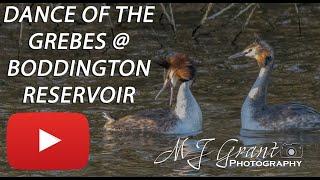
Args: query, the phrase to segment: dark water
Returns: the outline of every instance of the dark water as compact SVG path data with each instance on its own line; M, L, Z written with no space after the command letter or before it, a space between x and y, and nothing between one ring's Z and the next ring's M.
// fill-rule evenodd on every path
M273 73L272 81L269 90L268 103L273 104L294 101L302 102L319 110L320 84L320 4L305 5L300 8L302 33L299 37L298 22L292 5L262 5L266 12L261 9L257 9L247 28L237 41L237 45L231 45L232 39L239 30L247 15L242 16L235 21L223 26L228 19L238 12L240 6L219 17L199 30L198 42L191 38L191 32L201 17L201 9L205 4L173 4L177 26L177 35L175 39L171 30L164 19L162 26L157 21L153 24L123 24L115 28L115 32L128 32L131 37L130 45L121 51L115 51L111 49L104 51L85 51L81 50L73 51L31 51L27 45L29 36L35 32L110 32L109 24L75 25L62 25L58 27L51 23L45 25L41 23L32 25L24 24L21 50L19 55L21 60L28 59L108 59L124 58L139 59L156 59L161 52L169 50L178 51L186 53L197 62L197 78L192 90L194 95L201 107L203 115L203 131L190 139L197 140L204 138L217 138L212 147L216 149L227 140L231 138L239 138L242 144L252 144L269 143L273 141L296 142L303 144L304 149L302 167L296 168L233 168L221 169L215 166L215 162L210 160L203 162L200 171L193 170L185 160L174 162L170 160L160 165L154 165L153 162L160 153L174 146L178 137L165 135L130 133L119 133L105 132L103 128L105 121L102 112L109 112L113 115L120 117L142 109L164 107L168 105L168 95L162 95L158 101L153 100L162 83L162 69L152 65L149 77L129 77L125 78L117 77L110 78L84 77L61 78L49 77L42 78L34 77L18 77L10 78L6 77L9 60L18 57L18 44L20 24L0 24L0 85L1 101L0 105L1 127L0 176L55 176L59 175L72 176L176 176L180 175L195 176L269 176L280 175L319 176L320 159L319 138L320 134L314 133L278 134L240 135L240 111L242 103L258 73L258 68L254 60L229 61L227 57L252 42L254 32L258 32L274 47L276 68ZM38 111L66 111L83 112L90 120L91 140L91 152L89 164L86 168L80 171L54 172L34 172L14 171L7 165L5 149L5 128L8 117L15 112ZM38 105L22 104L23 90L26 85L37 86L102 86L121 86L134 85L138 91L134 105L126 104L104 104L97 102L93 104L72 104ZM273 29L264 19L276 22ZM221 4L213 7L215 12L225 5ZM4 5L0 7L3 15ZM160 14L156 14L158 19Z

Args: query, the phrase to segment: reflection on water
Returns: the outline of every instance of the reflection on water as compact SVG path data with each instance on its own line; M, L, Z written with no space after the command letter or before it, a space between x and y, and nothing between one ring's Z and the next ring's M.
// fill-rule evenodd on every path
M320 132L318 131L306 132L294 132L296 131L281 133L264 132L258 131L251 131L240 129L240 134L238 138L242 141L244 145L248 145L265 144L272 142L285 143L290 144L294 143L305 144L312 144L320 142Z
M118 32L124 31L130 34L131 44L122 51L115 51L111 49L104 51L70 51L61 53L61 51L31 51L27 46L28 36L36 31L54 32L77 31L81 32L92 31L100 32L109 28L107 24L81 25L62 25L58 27L54 24L27 25L24 27L23 46L20 53L20 59L107 59L111 58L156 59L164 51L180 51L189 54L197 63L197 78L192 88L193 93L200 105L203 113L203 132L191 138L197 140L204 138L216 138L212 148L216 150L222 143L231 138L238 138L244 145L261 144L269 143L273 141L302 143L304 147L303 164L301 168L235 168L221 169L216 167L214 161L208 160L202 164L200 171L193 170L185 161L168 162L154 166L153 162L160 153L175 145L178 137L158 134L120 133L105 132L103 128L105 121L101 112L109 112L113 115L119 117L148 108L167 107L167 96L160 97L158 101L154 101L154 96L162 84L162 69L152 65L149 77L135 77L119 78L78 77L66 78L48 77L42 78L32 77L28 78L20 77L10 78L6 77L8 60L16 58L20 24L0 25L0 85L1 101L0 106L1 126L0 133L1 137L0 170L2 176L54 176L58 175L97 176L107 175L124 176L128 175L139 176L175 176L179 175L196 176L210 176L253 175L262 176L285 175L320 175L319 133L272 134L247 132L240 131L240 111L242 103L258 73L256 62L249 60L230 61L226 58L231 54L247 45L252 39L253 32L260 32L264 38L274 47L276 68L272 75L272 81L269 88L268 102L272 104L294 101L299 101L320 110L319 97L320 55L319 51L320 43L320 4L304 5L300 9L302 16L302 35L299 36L295 17L279 18L274 30L265 21L261 21L262 11L258 10L257 17L253 18L245 32L239 37L236 47L230 44L244 18L220 28L228 17L219 17L199 31L198 41L192 40L191 33L201 16L200 10L204 5L173 5L177 26L177 37L173 38L170 27L156 23L147 25L123 24L115 29ZM12 170L6 163L5 154L5 129L8 117L14 112L39 111L66 111L82 112L90 119L91 135L91 152L89 166L83 170L62 172L58 171L50 172L20 172ZM109 86L119 86L134 85L139 92L135 98L135 104L111 104L105 105L100 103L68 105L62 104L39 105L21 104L23 91L26 85L37 86L55 86L78 85L95 87L104 85ZM283 17L282 6L274 5L268 5L268 13Z

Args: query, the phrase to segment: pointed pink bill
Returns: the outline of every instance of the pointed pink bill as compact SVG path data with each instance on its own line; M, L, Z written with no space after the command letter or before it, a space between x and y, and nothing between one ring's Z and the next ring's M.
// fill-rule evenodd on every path
M244 56L247 54L244 52L239 52L237 53L232 55L227 58L229 59L233 59Z
M155 100L157 100L161 93L168 87L170 87L170 98L169 102L170 106L172 105L173 95L173 87L170 80L168 79L166 79L163 85L163 86L158 93L155 98Z

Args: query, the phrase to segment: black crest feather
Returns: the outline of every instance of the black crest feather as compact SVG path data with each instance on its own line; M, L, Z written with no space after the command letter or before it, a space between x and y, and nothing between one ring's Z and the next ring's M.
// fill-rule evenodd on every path
M159 59L161 60L154 60L154 64L155 63L160 66L166 69L167 69L171 66L170 65L168 61L164 59Z

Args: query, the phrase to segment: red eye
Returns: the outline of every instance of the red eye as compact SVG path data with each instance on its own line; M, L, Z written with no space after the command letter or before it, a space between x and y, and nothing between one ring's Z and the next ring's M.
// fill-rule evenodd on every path
M248 50L244 53L247 54L251 52L253 50L251 49Z

